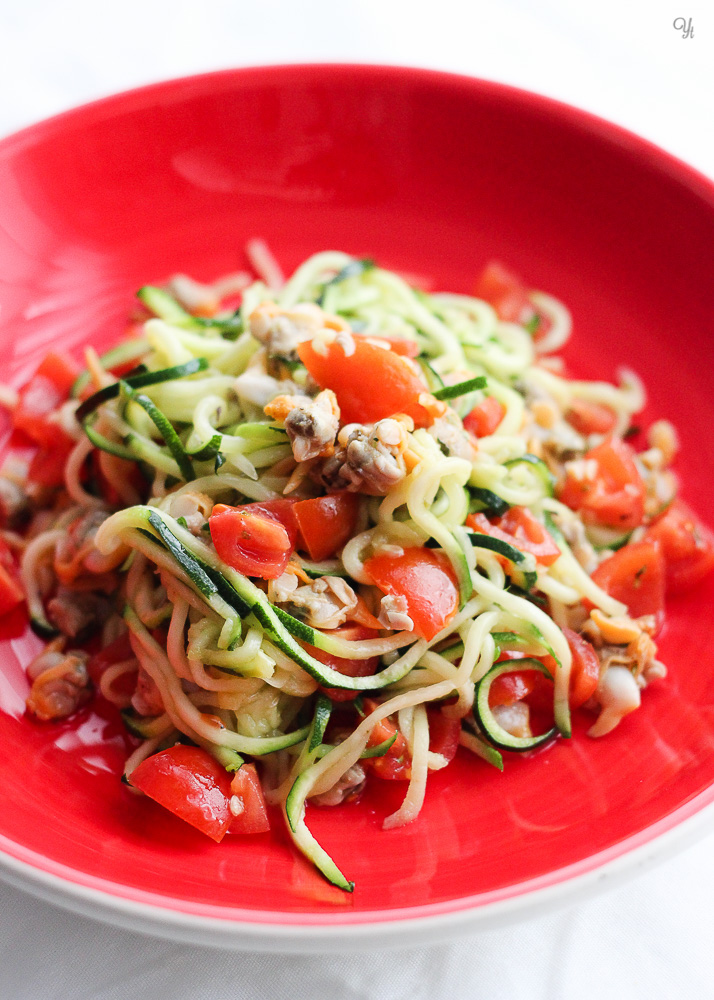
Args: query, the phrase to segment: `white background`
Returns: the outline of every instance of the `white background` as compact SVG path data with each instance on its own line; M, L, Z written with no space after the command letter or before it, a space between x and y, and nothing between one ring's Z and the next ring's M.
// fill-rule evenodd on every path
M634 130L714 177L714 4L705 0L490 0L203 0L122 0L0 0L0 135L87 100L163 78L240 65L309 61L382 62L452 70L518 85L575 104ZM492 1000L663 1000L677 994L696 999L714 995L712 892L714 888L714 835L674 859L597 899L503 930L491 930L430 948L352 956L285 957L227 953L176 945L115 930L78 918L0 884L0 1000L233 1000L323 1000L422 1000L486 998ZM679 17L693 20L694 38L684 39L672 24Z

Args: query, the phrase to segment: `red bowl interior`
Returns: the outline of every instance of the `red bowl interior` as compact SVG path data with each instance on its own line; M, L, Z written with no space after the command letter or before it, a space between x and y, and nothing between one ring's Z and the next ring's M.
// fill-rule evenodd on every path
M139 285L182 271L204 280L240 267L245 240L264 236L288 272L310 253L329 247L376 258L383 265L429 276L439 288L469 292L483 263L496 256L521 272L529 284L560 296L574 313L574 335L565 355L573 374L610 379L623 363L643 375L650 393L649 413L673 419L683 439L678 467L684 496L705 515L714 459L714 422L711 249L714 244L714 188L694 172L625 132L561 105L497 85L425 72L364 67L289 67L231 72L154 86L73 111L0 142L0 343L5 357L3 377L20 381L50 346L106 345L119 335ZM8 855L73 882L188 913L297 924L350 923L448 911L521 895L531 885L555 884L652 835L714 798L714 704L701 630L714 596L712 584L671 602L660 652L670 676L646 692L642 708L604 740L589 740L579 724L573 737L527 759L508 759L503 775L463 752L452 767L431 776L424 811L413 826L383 834L380 823L405 788L385 783L358 805L311 812L311 827L357 887L351 898L328 886L292 851L284 834L228 839L218 847L148 801L133 797L117 781L126 752L120 726L108 707L56 727L33 724L22 716L26 686L22 667L39 645L19 615L3 624L0 732L1 846Z

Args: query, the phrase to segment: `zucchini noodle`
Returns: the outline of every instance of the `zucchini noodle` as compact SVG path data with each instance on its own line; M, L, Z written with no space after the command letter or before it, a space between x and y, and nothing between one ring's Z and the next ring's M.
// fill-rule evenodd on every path
M98 357L90 347L71 395L50 417L67 442L62 481L33 491L34 513L24 536L5 531L21 551L21 577L34 629L53 640L31 668L33 703L54 704L49 678L72 678L75 702L42 718L63 717L82 705L93 676L100 695L122 711L130 742L125 782L152 795L143 778L156 761L198 754L231 804L216 839L247 820L249 775L261 780L258 797L279 808L295 843L333 883L351 892L352 885L307 829L308 810L357 798L367 780L403 779L403 804L382 822L386 831L415 821L429 793L429 773L447 767L458 747L503 770L503 752L518 752L571 734L571 709L596 712L607 703L607 729L622 718L605 679L611 662L627 665L637 692L625 691L633 707L650 678L661 676L649 610L630 615L630 601L598 567L641 540L676 487L657 442L639 459L622 439L645 398L637 376L623 371L620 385L568 379L550 355L567 341L573 324L566 306L544 292L520 289L519 308L462 294L421 292L395 273L335 250L314 254L286 281L278 262L260 239L246 249L258 280L239 274L206 286L179 275L164 287L145 286L137 294L149 314L139 335ZM533 674L552 705L552 726L543 730L529 699ZM95 628L108 637L93 661L82 645ZM20 413L23 393L0 388L0 404ZM663 429L659 441L677 441Z

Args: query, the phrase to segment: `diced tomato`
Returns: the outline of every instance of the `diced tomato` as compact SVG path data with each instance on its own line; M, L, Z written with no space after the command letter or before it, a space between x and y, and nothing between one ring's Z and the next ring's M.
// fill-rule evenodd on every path
M386 754L380 757L367 758L364 763L371 768L375 775L386 780L409 780L411 773L411 762L406 741L402 733L390 718L382 720L373 727L367 743L367 748L372 748L389 739L396 733L396 739ZM366 714L371 714L379 704L369 699L364 699L363 703Z
M49 448L53 446L61 431L57 424L50 423L47 418L67 397L70 389L79 373L79 369L69 357L59 354L49 353L40 365L36 373L20 391L18 404L13 413L14 426L25 433L34 441Z
M9 552L3 544L0 562L0 615L3 615L19 605L25 598L24 591L14 576L14 564Z
M531 553L541 565L548 566L558 559L561 553L554 540L542 524L524 507L512 507L503 515L490 521L482 513L470 514L465 523L475 531L504 541L523 552Z
M469 412L463 421L464 428L476 437L483 437L494 434L506 413L505 407L493 396L487 396Z
M359 511L359 497L354 493L342 492L323 497L295 502L293 510L302 539L311 559L319 561L329 557L341 549L353 534Z
M538 674L537 670L515 671L501 675L492 682L489 692L489 704L491 708L499 706L510 706L522 700L534 690L535 685Z
M42 446L32 458L28 471L28 480L39 485L49 487L56 487L63 484L67 460L76 443L57 426L54 428L55 440L51 446Z
M494 307L500 319L510 322L519 322L520 318L529 305L528 290L517 275L496 261L490 261L477 281L474 291L475 296L488 302Z
M664 558L667 594L685 591L699 583L714 569L714 533L704 525L684 502L678 499L648 528L645 538L658 544Z
M371 676L375 673L379 664L379 658L375 656L364 659L352 659L335 656L313 646L306 644L305 648L320 662L349 677ZM342 626L334 630L324 630L326 635L334 635L348 641L356 641L375 638L379 637L379 632L362 625L351 623ZM321 688L333 701L343 702L355 699L359 692L340 688Z
M607 406L581 399L573 399L570 404L565 414L565 418L577 432L584 435L595 434L608 434L614 430L617 420L615 412Z
M219 557L229 565L248 576L255 576L265 579L275 579L282 575L295 545L297 529L292 534L278 517L276 505L283 501L272 501L272 511L267 511L264 504L253 504L238 508L216 505L209 519L211 537ZM292 505L288 500L284 502L292 511Z
M633 450L621 439L614 437L605 441L584 455L585 462L580 464L585 474L581 477L570 469L558 492L559 499L573 510L580 511L584 522L617 527L627 530L637 527L643 520L644 512L645 487L635 463Z
M424 639L431 640L446 624L458 607L459 594L457 582L451 564L444 554L428 548L412 547L403 550L402 556L380 553L365 561L365 572L385 594L404 597L407 605L407 613L414 625L414 630Z
M661 625L664 609L665 583L665 563L658 543L650 539L626 545L601 563L592 574L593 581L613 598L626 604L631 617L635 618L645 615L654 615Z
M112 642L91 656L87 664L87 670L92 681L98 684L105 670L116 663L129 659L134 656L130 641L130 634L128 630Z
M268 832L270 827L266 804L261 784L254 764L243 764L233 777L230 785L231 795L237 797L243 808L239 815L233 817L227 831L231 834L256 834Z
M323 388L333 389L337 398L343 424L374 422L399 412L409 414L418 426L428 425L431 421L429 414L419 402L419 396L429 391L408 360L391 351L357 338L354 352L348 356L339 344L333 343L325 348L325 355L314 350L311 340L298 345L297 350L301 360L317 383Z
M153 755L139 764L131 775L131 784L174 814L215 841L220 843L234 819L230 811L231 782L226 771L202 748L179 744Z
M385 335L381 333L377 335L355 333L352 335L359 338L364 337L375 339L388 343L392 351L399 355L410 358L416 358L421 351L420 345L416 341L402 337Z
M592 645L579 634L566 627L562 629L571 651L572 659L569 699L571 709L576 709L583 705L595 692L598 686L600 665L598 657Z
M298 501L291 498L279 498L274 500L258 501L248 504L233 506L218 504L213 507L212 514L217 514L232 510L242 511L251 514L257 514L268 517L278 522L284 526L291 540L291 544L295 547L298 539L298 527L294 512L294 508Z
M429 750L444 757L449 763L455 757L459 744L459 739L461 731L461 719L447 717L440 709L430 706L427 710L429 729Z

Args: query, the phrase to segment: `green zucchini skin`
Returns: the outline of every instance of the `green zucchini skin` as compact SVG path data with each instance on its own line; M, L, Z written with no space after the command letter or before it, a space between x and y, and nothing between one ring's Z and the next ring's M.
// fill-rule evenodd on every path
M469 513L473 513L482 512L489 516L501 516L507 512L510 508L509 504L494 492L484 488L469 486L468 491L470 496Z
M139 389L144 387L190 376L199 372L204 371L210 366L207 358L196 358L184 363L168 368L124 378L121 382L133 389ZM118 397L120 392L120 380L99 390L82 403L77 409L75 416L80 424L96 409L105 402Z
M532 737L515 737L498 724L489 705L489 693L493 681L504 674L528 670L536 670L553 681L552 673L536 658L528 657L523 659L505 661L494 665L477 684L474 705L474 713L484 736L491 745L501 750L520 752L531 750L553 739L559 731L554 725L547 733Z
M438 389L433 392L434 397L439 400L450 400L486 388L488 381L485 376L477 376L473 378L454 385L444 386Z
M133 508L144 522L152 527L156 534L147 532L154 542L157 534L165 547L191 580L197 590L209 604L212 598L219 597L242 617L252 613L274 643L323 686L359 691L379 689L400 679L412 668L408 664L395 670L393 664L374 675L363 677L348 677L329 667L314 658L297 642L296 638L320 648L326 641L322 634L294 618L278 607L270 604L264 593L249 580L236 571L230 570L230 579L196 555L179 538L168 522L175 524L178 532L183 531L173 520L152 508Z
M358 276L375 267L375 261L370 258L356 258L348 263L333 277L324 283L322 290L316 300L316 304L322 307L324 303L327 290L335 285L340 283L352 277Z
M144 409L161 435L178 466L184 480L189 481L195 478L193 465L170 421L148 396L138 392L122 380L120 384L120 391Z
M139 715L133 708L126 708L119 711L125 727L131 735L143 740L148 739L150 734L145 727L156 720L152 717L146 717Z
M504 467L511 468L520 464L526 464L532 467L538 476L542 483L544 488L544 495L551 498L554 496L555 478L545 463L534 455L527 453L522 456L505 462Z
M515 569L518 579L513 580L526 591L532 590L537 581L537 575L535 558L529 553L524 553L518 549L501 539L477 532L473 532L469 534L472 545L492 551L510 561Z
M305 823L305 804L314 780L314 764L301 773L294 782L286 799L284 809L289 833L298 848L315 866L330 883L347 892L351 893L354 889L354 882L348 880L325 850L320 846L308 829Z

